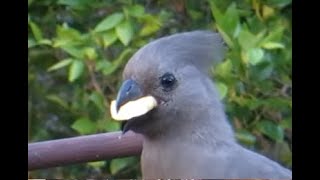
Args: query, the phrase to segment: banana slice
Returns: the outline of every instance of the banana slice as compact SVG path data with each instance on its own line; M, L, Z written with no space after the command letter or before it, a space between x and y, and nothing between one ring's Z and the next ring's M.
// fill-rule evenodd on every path
M123 121L131 119L131 118L140 116L145 114L157 106L157 102L155 98L151 96L146 96L136 100L127 102L127 103L121 106L118 112L116 110L116 102L114 99L111 103L110 110L112 118L118 121Z

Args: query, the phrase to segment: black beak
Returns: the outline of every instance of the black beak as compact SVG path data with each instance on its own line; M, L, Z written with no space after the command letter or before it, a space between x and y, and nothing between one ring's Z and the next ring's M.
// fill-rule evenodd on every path
M121 86L116 99L116 110L118 111L122 105L126 104L127 102L132 101L138 99L143 96L143 93L139 85L134 81L129 79L129 80L124 81L122 85Z

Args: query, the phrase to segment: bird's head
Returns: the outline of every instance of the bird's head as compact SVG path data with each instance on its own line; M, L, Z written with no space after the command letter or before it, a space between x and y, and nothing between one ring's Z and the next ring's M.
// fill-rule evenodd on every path
M206 113L211 102L218 102L218 98L212 87L208 73L213 61L220 61L223 57L225 50L222 40L217 33L205 31L195 31L193 32L181 33L158 39L148 44L139 50L128 62L123 73L123 83L118 93L116 100L111 103L111 115L115 120L126 121L123 132L130 130L149 136L151 136L162 133L172 127L183 126L188 120L195 121L198 113Z

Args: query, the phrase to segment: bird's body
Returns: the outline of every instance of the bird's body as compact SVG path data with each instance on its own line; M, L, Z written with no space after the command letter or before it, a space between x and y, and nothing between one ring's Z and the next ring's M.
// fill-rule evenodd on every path
M144 136L143 149L141 159L143 179L174 178L248 178L291 178L291 171L281 166L277 163L263 156L244 148L237 143L234 137L233 131L228 121L214 84L208 74L209 69L213 60L219 61L223 58L224 50L220 36L216 33L199 31L183 33L159 39L147 45L138 51L128 62L124 71L124 83L120 90L115 107L121 108L125 106L127 102L137 102L147 96L153 100L152 106L144 107L143 111L148 113L132 115L125 126L124 131L131 130ZM136 106L143 106L141 102Z
M241 178L239 179L252 178L285 179L291 177L291 172L278 164L265 157L248 150L234 143L229 144L221 142L216 145L198 145L182 142L167 142L165 143L145 141L141 158L142 169L143 177L146 179L152 179L160 177L164 179L168 179L172 178L177 179L199 178L203 179L230 178Z

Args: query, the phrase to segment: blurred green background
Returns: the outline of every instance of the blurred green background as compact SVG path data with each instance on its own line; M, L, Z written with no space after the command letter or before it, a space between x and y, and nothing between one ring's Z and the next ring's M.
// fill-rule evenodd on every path
M41 141L90 134L118 131L121 125L111 120L109 112L109 103L115 96L121 82L121 74L124 66L131 55L141 47L152 40L163 36L180 32L203 29L219 31L229 48L227 55L224 61L211 69L229 118L235 130L237 139L245 146L271 158L290 168L292 164L292 122L292 83L291 79L292 71L292 25L291 0L188 0L56 0L28 0L28 130L29 142ZM111 160L33 171L29 173L29 178L137 178L141 177L138 156Z

